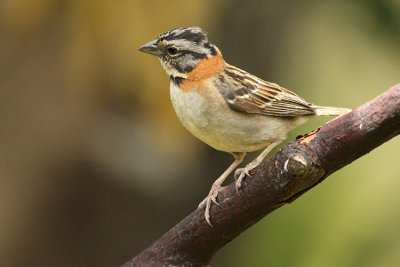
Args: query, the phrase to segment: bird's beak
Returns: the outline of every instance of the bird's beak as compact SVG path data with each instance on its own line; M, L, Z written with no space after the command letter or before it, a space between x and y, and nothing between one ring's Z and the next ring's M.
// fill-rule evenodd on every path
M161 55L160 54L160 51L156 45L157 41L158 40L154 40L152 41L147 43L139 48L137 49L140 51L157 56Z

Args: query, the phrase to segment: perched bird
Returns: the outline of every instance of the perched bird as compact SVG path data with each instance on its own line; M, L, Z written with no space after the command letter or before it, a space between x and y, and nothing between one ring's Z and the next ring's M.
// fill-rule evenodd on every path
M291 130L314 116L335 116L347 113L350 109L319 106L309 103L294 93L274 83L267 82L247 72L225 62L219 49L208 40L206 32L198 27L176 28L161 34L154 40L140 47L140 51L157 56L162 66L170 78L170 94L173 106L182 125L196 137L217 150L228 152L234 156L235 160L221 176L214 182L208 195L200 204L199 208L205 207L205 218L208 224L212 226L209 213L212 202L218 204L216 198L219 192L223 189L222 184L226 179L244 159L246 152L250 152L265 148L261 154L244 168L237 169L235 173L237 192L241 185L242 179L261 163L270 151L279 143L286 138L286 134Z

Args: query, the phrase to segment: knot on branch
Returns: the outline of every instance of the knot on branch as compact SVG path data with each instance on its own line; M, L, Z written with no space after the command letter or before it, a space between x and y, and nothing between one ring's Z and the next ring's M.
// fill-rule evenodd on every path
M307 161L302 154L293 154L285 161L284 166L284 170L295 176L304 176L308 174L308 166Z
M298 143L292 143L294 144L289 144L288 148L296 151L289 154L284 162L283 171L292 177L288 185L286 190L287 194L283 201L280 202L280 204L286 203L290 203L300 196L305 192L322 180L326 173L326 170L320 166L318 159L315 156L314 152L305 146ZM296 147L296 149L292 148Z

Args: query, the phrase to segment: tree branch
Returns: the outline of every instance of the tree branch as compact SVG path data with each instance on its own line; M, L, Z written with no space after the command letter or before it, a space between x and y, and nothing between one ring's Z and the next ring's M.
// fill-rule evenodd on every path
M215 252L242 232L269 213L285 204L290 203L334 172L345 166L400 133L400 83L376 98L347 114L331 121L311 133L290 142L257 169L252 177L244 179L239 196L235 190L235 183L230 184L218 195L219 206L212 205L210 213L213 227L208 226L204 218L204 210L196 210L184 219L143 252L128 262L123 266L207 266Z

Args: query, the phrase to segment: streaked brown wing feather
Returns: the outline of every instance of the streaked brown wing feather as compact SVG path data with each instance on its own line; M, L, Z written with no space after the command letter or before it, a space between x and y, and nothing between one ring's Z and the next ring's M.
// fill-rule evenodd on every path
M249 113L255 113L273 116L292 116L313 115L315 113L310 104L303 99L292 92L276 84L264 81L248 73L233 66L229 65L225 69L224 73L221 73L218 78L218 89L231 108Z

